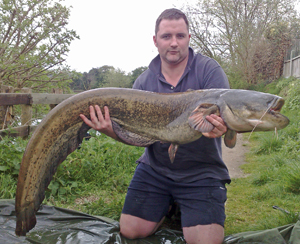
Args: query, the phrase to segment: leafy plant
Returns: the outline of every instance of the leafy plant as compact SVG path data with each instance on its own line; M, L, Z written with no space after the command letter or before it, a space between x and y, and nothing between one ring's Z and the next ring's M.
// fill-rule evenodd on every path
M15 197L16 185L16 181L15 177L10 174L8 174L0 172L0 198L3 199L10 199Z
M28 140L22 140L22 138L17 138L3 137L0 141L0 173L4 173L10 175L15 178L18 176L20 165L27 141Z
M111 196L111 192L116 192L121 195L125 194L135 168L135 162L140 155L142 154L143 148L132 147L118 142L104 135L97 135L95 131L89 131L93 135L89 140L83 141L80 147L67 157L67 158L58 168L57 172L50 184L45 197L49 200L55 198L66 201L68 197L73 199L81 195L87 195L95 191L109 192L108 196Z
M300 109L300 84L299 80L295 80L289 84L289 88L288 93L289 95L287 99L286 105L289 109L289 110L293 111L297 111L297 113Z

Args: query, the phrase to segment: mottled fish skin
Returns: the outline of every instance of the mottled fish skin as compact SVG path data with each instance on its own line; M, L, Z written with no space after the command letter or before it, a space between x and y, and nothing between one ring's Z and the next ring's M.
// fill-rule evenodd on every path
M182 93L168 94L162 94L144 91L122 88L101 88L99 89L91 90L75 95L64 101L51 110L38 126L27 145L20 168L16 195L16 212L17 220L15 233L19 236L24 235L34 227L36 223L35 215L45 197L45 191L49 184L60 163L64 161L68 154L74 151L82 141L84 135L90 129L80 118L79 113L89 117L89 105L108 106L115 133L128 144L138 146L148 146L156 141L169 142L173 144L172 152L174 157L178 145L191 142L201 137L203 126L207 129L207 121L202 121L210 110L222 117L231 133L227 137L230 141L227 145L234 146L234 132L250 132L256 124L256 130L271 130L284 128L289 122L287 118L278 112L283 104L283 99L274 95L250 91L240 90L218 89L190 91ZM272 103L273 108L261 118L263 114ZM197 110L201 110L201 115L197 116ZM213 109L204 110L212 105Z

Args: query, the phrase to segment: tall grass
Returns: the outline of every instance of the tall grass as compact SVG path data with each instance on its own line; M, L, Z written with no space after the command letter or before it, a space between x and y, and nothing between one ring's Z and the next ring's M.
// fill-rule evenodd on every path
M250 175L246 178L236 179L228 186L227 218L226 225L226 233L229 234L244 231L257 230L271 228L291 223L295 223L299 218L300 206L299 208L300 196L300 124L299 110L293 108L300 108L300 81L293 79L283 79L279 81L277 88L273 83L271 87L267 87L264 89L275 91L276 89L281 91L281 95L287 95L286 103L283 112L290 120L288 127L278 132L278 136L271 132L263 132L255 133L251 138L250 152L246 156L249 163L242 166L243 170ZM273 209L275 205L286 211L282 211Z

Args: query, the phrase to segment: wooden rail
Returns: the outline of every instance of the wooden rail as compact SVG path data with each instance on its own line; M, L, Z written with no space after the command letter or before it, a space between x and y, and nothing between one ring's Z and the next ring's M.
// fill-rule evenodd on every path
M1 106L8 105L12 105L25 104L29 105L36 104L57 104L70 97L74 95L75 94L61 94L41 93L0 93L0 104Z
M35 104L50 104L48 105L58 104L64 100L74 95L75 94L63 94L41 93L0 93L0 106L8 106L19 105L19 104L23 105L22 110L21 120L22 122L22 126L6 129L0 130L0 136L10 135L11 136L18 137L16 136L26 137L35 130L37 126L33 126L27 122L32 120L31 115L32 105ZM27 117L23 122L22 117Z

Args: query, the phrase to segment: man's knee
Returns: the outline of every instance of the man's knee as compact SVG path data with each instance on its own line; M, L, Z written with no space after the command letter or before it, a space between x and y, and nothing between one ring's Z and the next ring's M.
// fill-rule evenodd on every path
M223 242L224 236L224 229L221 225L217 224L212 224L208 225L200 225L189 227L184 227L183 230L184 237L187 243L190 244L220 244Z
M126 214L122 214L120 220L120 233L125 237L129 239L145 238L146 237L152 234L156 231L160 224L155 222L149 221L142 219L141 218Z

